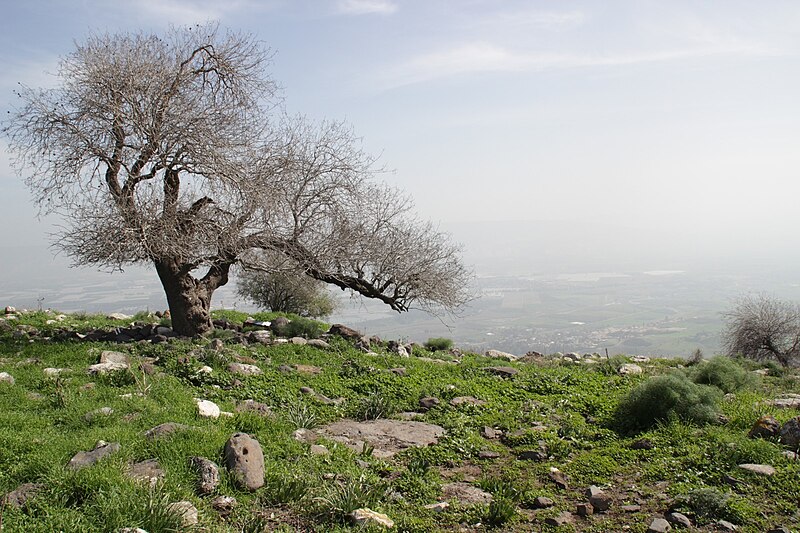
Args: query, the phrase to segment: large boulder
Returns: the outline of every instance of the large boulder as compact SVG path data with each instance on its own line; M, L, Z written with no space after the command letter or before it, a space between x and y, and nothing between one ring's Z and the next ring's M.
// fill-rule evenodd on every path
M264 485L264 460L262 448L258 441L245 433L235 433L226 443L224 449L224 460L226 468L231 472L233 478L238 485L247 490L254 491Z

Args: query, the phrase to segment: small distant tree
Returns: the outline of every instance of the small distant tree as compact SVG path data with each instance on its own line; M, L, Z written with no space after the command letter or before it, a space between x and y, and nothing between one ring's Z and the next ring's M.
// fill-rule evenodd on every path
M784 301L762 294L741 298L732 310L724 314L727 324L723 334L724 347L729 355L738 355L758 361L775 359L784 367L800 360L800 307L796 304Z
M327 289L326 284L301 273L297 272L245 272L239 278L237 284L237 293L263 309L275 312L293 313L301 316L314 318L325 317L331 314L336 308L336 301Z

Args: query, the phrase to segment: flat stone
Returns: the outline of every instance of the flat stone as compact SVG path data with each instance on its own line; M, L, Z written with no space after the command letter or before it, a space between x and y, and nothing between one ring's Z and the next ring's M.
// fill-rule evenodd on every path
M642 509L640 505L632 504L629 505L624 505L620 507L620 510L627 513L631 513L638 512Z
M214 419L219 418L221 412L219 406L212 401L206 400L195 399L197 406L198 411L198 415L205 418L210 418Z
M269 406L263 403L257 402L251 399L247 399L238 403L235 409L235 412L252 412L262 416L269 417L273 416L273 412Z
M324 350L330 349L330 344L325 341L321 339L311 339L307 341L307 345L310 346L321 349L326 349Z
M111 362L104 363L100 363L89 366L86 372L91 375L104 375L109 373L128 370L130 368L127 364Z
M618 375L635 375L643 373L643 369L639 365L631 363L627 363L620 366L618 370Z
M39 492L45 488L43 484L25 483L20 485L14 490L4 495L2 499L0 499L0 507L9 506L7 507L21 508Z
M134 317L121 313L115 312L107 315L107 318L112 320L116 320L125 321L130 320Z
M69 372L69 369L63 368L57 368L49 367L43 369L43 374L48 377L56 377L64 373Z
M520 372L513 367L501 366L497 366L493 367L487 367L483 370L492 374L497 375L504 378L510 378L514 376Z
M800 408L800 398L796 397L790 397L787 395L784 397L778 398L768 401L767 403L772 406L783 409Z
M289 343L296 345L301 345L300 346L308 344L308 340L302 337L293 337L289 339Z
M165 472L161 467L157 459L148 459L134 464L129 467L127 472L128 476L137 481L142 482L150 486L154 486L159 482L163 480L165 476Z
M368 508L361 508L353 511L350 515L351 520L358 525L367 527L376 525L386 528L391 528L394 526L394 522L386 515L372 510Z
M479 459L490 460L500 458L501 454L495 451L483 450L479 452L478 457Z
M681 513L677 512L670 512L665 514L665 517L668 522L678 525L685 528L691 528L692 524L691 520L685 515Z
M322 369L318 367L312 365L298 364L292 365L296 371L300 373L312 375L317 375L321 373Z
M485 351L485 356L487 357L509 361L516 361L519 357L513 354L492 349Z
M427 410L434 408L440 404L440 400L435 397L424 397L419 400L419 404L420 408Z
M186 527L190 527L198 524L199 520L197 508L189 501L180 501L178 502L172 503L167 506L167 510L179 516L182 522L182 526Z
M264 485L264 462L263 453L260 443L249 435L242 433L236 433L225 443L224 454L225 465L231 473L234 480L241 487L253 492Z
M104 458L117 452L121 449L121 445L117 442L109 443L99 441L91 451L82 451L77 453L68 463L67 468L74 470L78 470L92 465Z
M555 503L550 497L539 496L534 499L533 503L533 507L537 509L549 508L555 505Z
M238 363L230 363L227 368L229 372L240 375L249 376L256 375L260 375L264 373L258 366L250 364Z
M647 530L647 533L666 533L671 531L672 527L666 519L660 518L655 518L650 524Z
M216 490L220 483L220 478L218 466L212 461L203 457L196 456L190 458L190 464L197 472L199 477L197 485L197 493L200 495L207 495L212 493Z
M719 520L714 524L716 525L718 529L725 531L735 531L738 529L737 526L730 522L725 520Z
M308 444L312 444L318 440L319 435L312 430L305 428L299 428L293 432L293 437L296 441Z
M554 517L549 517L545 519L545 524L556 527L564 526L573 522L574 518L572 514L568 511L564 511L558 515Z
M769 465L759 464L752 464L747 463L743 464L738 464L739 468L758 474L763 475L770 476L774 475L776 471L775 468Z
M499 436L498 432L493 428L489 426L484 426L481 430L481 436L485 438L490 440L498 438Z
M487 504L491 502L493 498L491 494L471 484L463 482L447 483L442 486L442 494L443 498L448 500L453 499L463 504Z
M107 350L101 352L100 357L98 363L116 363L128 366L130 365L128 355L121 352L115 351L111 351Z
M449 402L451 406L455 407L459 407L464 405L481 406L486 405L486 401L478 399L472 396L459 396L452 398Z
M183 424L172 422L167 422L154 427L149 430L145 431L144 436L149 440L167 436L179 431L184 431L190 428L188 426Z
M438 503L428 504L423 506L424 509L431 510L438 513L443 511L450 507L449 502L436 502Z
M99 418L105 418L111 416L115 411L110 407L102 407L86 413L83 418L87 422L91 422Z
M16 382L13 376L6 372L0 372L0 383L6 383L12 385Z
M330 452L325 446L316 444L312 444L310 447L310 454L320 456L325 456L330 455Z
M417 421L409 421L389 419L381 419L361 422L349 419L341 419L323 427L318 430L330 439L344 444L355 451L361 451L365 442L374 448L374 456L378 458L388 458L405 449L412 447L424 447L437 443L439 438L444 435L444 429L440 426Z

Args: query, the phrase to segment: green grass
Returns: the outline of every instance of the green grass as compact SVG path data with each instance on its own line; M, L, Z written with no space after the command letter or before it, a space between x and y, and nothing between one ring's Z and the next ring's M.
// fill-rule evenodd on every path
M790 371L752 381L753 365L733 368L729 360L686 373L703 386L690 382L674 361L652 360L643 376L617 376L615 368L625 357L592 367L550 360L538 365L511 363L520 373L509 381L483 371L497 361L469 353L457 364L402 358L374 345L377 355L364 354L342 339L330 339L331 350L299 345L240 346L223 335L223 352L205 351L208 341L175 340L164 344L114 344L15 338L0 332L0 370L14 375L15 385L0 384L0 494L26 483L40 483L45 487L24 509L3 508L2 525L5 531L111 531L123 527L141 527L150 532L180 529L174 516L164 510L168 503L188 499L199 509L200 527L207 531L257 531L267 529L331 531L358 530L346 518L350 511L363 505L392 517L398 531L449 531L479 523L499 531L553 531L543 520L584 501L583 490L591 484L604 485L621 502L643 501L640 513L626 514L614 509L571 526L575 531L613 531L630 524L632 531L644 531L650 518L669 509L662 492L700 523L699 531L711 531L711 523L720 517L736 522L741 531L761 531L775 523L797 530L800 465L785 458L777 441L748 439L747 430L761 414L771 414L783 422L797 413L770 408L762 402L778 393L797 391L798 375ZM408 449L386 461L323 439L330 455L314 455L292 436L298 427L315 428L346 416L369 419L415 410L424 395L440 398L440 406L420 415L420 420L441 425L447 431L435 446ZM212 509L211 498L195 495L196 475L187 458L201 455L221 464L224 442L236 431L251 433L262 445L267 471L265 487L252 494L238 489L223 467L218 494L235 496L239 504L227 520ZM684 401L699 387L719 386L736 392L730 396L714 393L715 409L729 420L724 424L691 423L685 416L664 415L636 428L638 434L617 433L615 423L636 390L648 383L670 380L678 374ZM442 485L464 480L493 494L494 504L473 506L457 502L441 513L423 507L441 500ZM46 332L47 328L66 327L80 331L121 325L100 316L70 315L54 326L52 313L23 314L19 322ZM214 420L198 419L193 398L211 399L225 411L233 411L237 402L249 398L273 407L273 418L245 412ZM109 377L90 377L85 370L106 348L127 352L134 363L134 370ZM118 453L85 470L73 472L64 467L75 452L91 449L98 440L122 444ZM142 486L124 475L129 463L156 458L166 473L164 483L154 488ZM233 376L226 365L238 357L252 358L264 373L256 376ZM163 422L183 423L190 428L160 439L147 440L142 433ZM761 477L742 471L738 463L769 463L777 469L773 477ZM305 386L329 397L346 399L342 405L327 405L299 392ZM548 477L553 466L569 477L570 489L559 489ZM323 369L319 374L280 371L282 365L309 364ZM453 407L448 402L456 396L475 396L485 405ZM142 358L155 359L158 375L143 375L135 364ZM552 509L529 511L536 496L549 496L556 503ZM519 452L546 448L542 461L517 459ZM505 433L504 439L488 440L480 435L485 425ZM240 323L248 316L226 310L214 316ZM101 407L113 408L112 415L87 419L85 414ZM68 369L55 379L42 374L46 366ZM650 392L647 406L662 404L665 395ZM484 449L500 453L499 459L478 459ZM633 449L637 439L650 440L652 449ZM725 475L741 480L737 488L723 482ZM213 367L212 374L197 374L203 364ZM702 393L688 404L704 405ZM257 314L256 319L273 319L275 314ZM388 372L402 365L405 375Z

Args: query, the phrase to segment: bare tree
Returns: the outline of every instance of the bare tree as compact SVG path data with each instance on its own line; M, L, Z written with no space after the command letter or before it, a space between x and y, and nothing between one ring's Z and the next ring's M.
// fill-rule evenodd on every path
M219 31L215 25L171 30L166 36L139 34L94 35L61 60L57 87L49 90L20 89L22 104L5 127L18 171L24 175L41 213L60 213L67 224L53 242L79 265L93 265L114 270L133 263L153 264L164 288L176 332L186 335L202 334L212 328L209 312L213 292L228 281L230 269L235 263L246 269L269 269L275 266L263 257L280 257L283 265L314 278L383 301L397 311L456 309L466 301L469 274L461 262L459 248L433 226L416 220L407 197L374 181L375 159L362 151L353 132L339 121L313 124L301 117L287 117L280 111L275 84L266 73L270 51L251 36Z
M727 324L723 334L724 347L729 355L739 355L756 360L764 360L775 359L785 367L798 360L800 355L800 306L763 295L742 297L732 310L724 314Z

